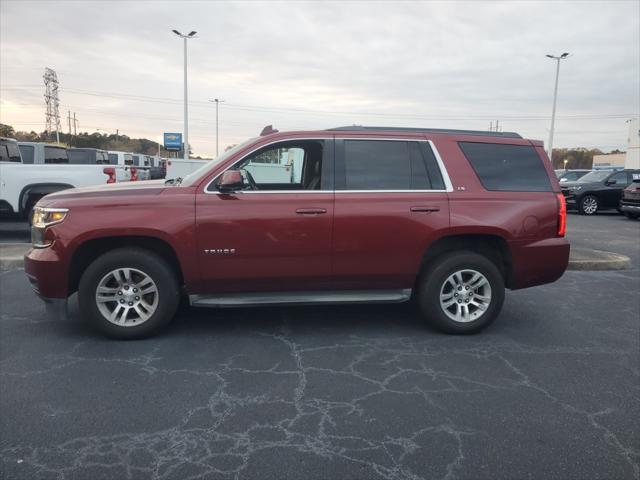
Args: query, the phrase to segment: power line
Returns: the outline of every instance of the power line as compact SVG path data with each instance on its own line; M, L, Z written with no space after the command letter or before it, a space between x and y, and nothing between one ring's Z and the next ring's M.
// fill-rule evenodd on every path
M385 112L367 112L318 110L288 107L279 107L225 103L225 109L229 109L245 111L252 111L264 113L293 113L323 115L373 116L378 117L441 120L491 120L497 117L512 120L548 120L548 115L529 115L525 116L513 115L498 115L494 114L484 115L471 115L467 114L453 115L432 115ZM126 99L135 101L170 104L181 104L182 100L165 97L160 97L85 90L65 87L64 91L69 93L109 98ZM611 114L576 114L557 116L557 118L568 119L625 119L631 117L637 117L639 113L613 113ZM197 106L211 106L208 101L191 100L188 105Z

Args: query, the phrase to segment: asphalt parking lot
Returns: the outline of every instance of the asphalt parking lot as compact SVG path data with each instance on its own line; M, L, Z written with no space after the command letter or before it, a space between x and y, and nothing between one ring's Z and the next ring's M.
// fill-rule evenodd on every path
M555 284L508 293L503 312L495 324L480 335L465 337L447 336L428 329L408 305L320 307L184 311L163 336L143 341L121 342L104 340L85 328L72 301L69 320L49 319L20 269L0 273L0 477L8 479L137 479L287 479L416 479L420 478L511 479L640 479L640 221L630 221L621 216L604 214L591 218L569 215L569 238L576 245L622 253L632 258L632 269L612 272L568 272Z

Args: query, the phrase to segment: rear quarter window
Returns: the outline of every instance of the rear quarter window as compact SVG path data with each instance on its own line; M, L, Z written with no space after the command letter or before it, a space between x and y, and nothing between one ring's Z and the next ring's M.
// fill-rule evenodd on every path
M527 192L546 191L551 191L551 184L541 159L533 146L467 142L460 142L459 145L478 177L484 188L491 191L523 191Z

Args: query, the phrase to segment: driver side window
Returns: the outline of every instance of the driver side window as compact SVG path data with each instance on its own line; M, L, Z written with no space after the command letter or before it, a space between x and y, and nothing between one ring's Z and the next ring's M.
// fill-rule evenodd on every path
M245 184L245 190L269 191L294 190L321 190L322 163L324 144L323 140L307 140L305 141L287 142L271 145L255 152L237 163L231 168L240 170Z
M615 185L618 186L625 186L629 183L626 172L619 172L609 177L608 181L616 181Z

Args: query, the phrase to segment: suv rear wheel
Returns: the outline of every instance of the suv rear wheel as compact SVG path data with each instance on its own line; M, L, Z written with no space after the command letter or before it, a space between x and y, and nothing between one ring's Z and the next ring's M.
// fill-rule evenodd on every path
M580 199L578 208L580 214L587 215L593 215L599 210L600 206L599 201L597 197L593 195L586 195Z
M462 334L475 333L483 329L493 322L501 310L504 299L504 280L499 270L493 262L484 256L468 251L448 253L430 264L422 274L417 287L417 300L421 312L432 326L447 333Z
M81 312L93 327L110 337L122 339L142 338L156 333L172 320L179 303L179 288L175 274L169 265L159 256L143 249L133 248L122 248L105 253L88 266L80 280L78 295Z

